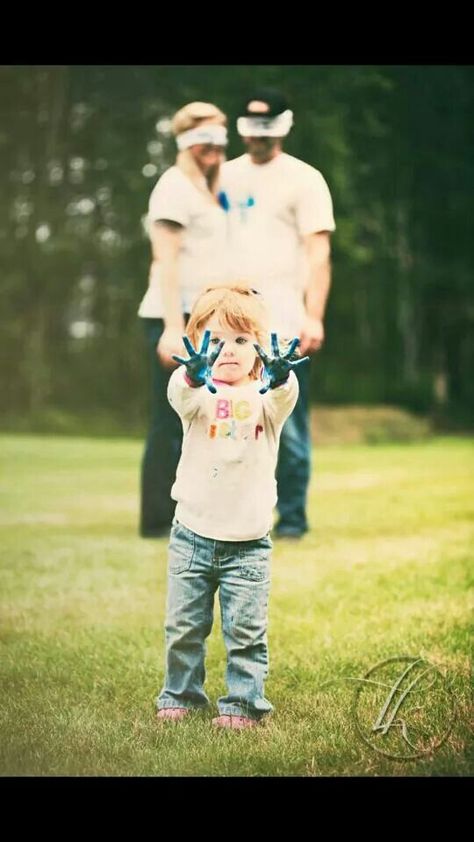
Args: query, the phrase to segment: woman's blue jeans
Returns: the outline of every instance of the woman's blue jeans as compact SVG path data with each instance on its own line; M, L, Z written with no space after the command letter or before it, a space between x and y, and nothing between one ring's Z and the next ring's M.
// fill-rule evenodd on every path
M164 685L157 699L158 709L177 707L204 708L210 703L204 690L205 672L205 642L212 629L215 591L219 591L222 628L227 656L226 676L227 694L219 698L217 703L220 714L244 715L257 720L274 709L264 695L264 683L269 667L267 639L268 603L270 580L270 561L272 542L268 535L260 539L242 542L219 541L197 535L174 519L169 543L167 611L165 627L166 647L166 672Z
M164 329L164 319L142 318L146 334L151 374L151 421L142 460L141 473L140 532L143 537L158 537L170 529L176 505L170 494L175 478L181 451L182 439L182 425L179 417L167 400L167 388L170 377L174 369L164 367L157 356L156 347ZM189 318L189 314L184 314L185 324Z

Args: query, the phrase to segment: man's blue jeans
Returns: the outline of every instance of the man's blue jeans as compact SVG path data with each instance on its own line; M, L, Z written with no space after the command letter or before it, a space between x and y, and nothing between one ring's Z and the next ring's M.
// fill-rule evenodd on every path
M311 443L309 417L309 393L310 363L308 362L294 368L299 384L299 396L294 409L284 425L281 434L277 469L276 473L278 498L277 507L279 517L275 531L284 534L296 534L306 532L308 528L306 511L307 493L310 475Z
M157 699L158 709L177 707L204 708L210 703L204 690L205 672L205 642L212 629L215 592L218 588L223 634L227 655L226 681L227 694L219 698L217 703L220 714L242 715L257 719L273 710L273 706L264 696L264 683L269 667L267 637L268 603L270 580L270 559L272 544L269 536L245 542L218 541L197 535L174 519L169 543L167 611L165 627L166 645L166 672L164 685Z

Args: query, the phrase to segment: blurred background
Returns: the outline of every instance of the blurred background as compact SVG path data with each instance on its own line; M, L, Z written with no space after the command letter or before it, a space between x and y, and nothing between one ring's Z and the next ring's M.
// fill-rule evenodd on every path
M196 99L214 102L228 114L230 131L229 159L244 151L234 125L240 101L256 83L281 87L294 109L295 125L283 149L323 171L333 196L337 227L333 241L333 285L326 317L327 342L312 368L312 393L315 404L332 408L333 416L325 416L330 440L332 419L348 405L391 407L410 411L441 430L471 430L474 405L473 199L474 195L474 67L464 66L319 66L169 65L163 66L3 66L0 70L0 179L2 194L0 225L1 284L0 385L3 429L97 434L143 434L146 428L148 383L142 327L136 313L147 283L150 248L143 226L149 195L160 174L175 161L175 145L170 133L170 117L181 105Z

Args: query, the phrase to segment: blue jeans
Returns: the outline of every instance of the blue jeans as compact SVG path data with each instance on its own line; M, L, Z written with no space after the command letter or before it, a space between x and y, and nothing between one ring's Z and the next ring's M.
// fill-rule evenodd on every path
M181 451L182 437L182 425L179 417L169 403L167 397L168 382L173 370L162 365L157 356L156 347L164 329L164 323L162 319L143 318L151 367L151 422L142 461L141 476L140 534L144 536L152 536L170 528L176 504L170 495ZM185 314L185 323L189 317Z
M308 531L308 525L306 512L307 492L310 476L311 442L309 418L309 396L310 362L294 368L300 387L298 400L293 411L283 426L280 441L278 461L276 473L278 498L277 507L279 518L275 528L277 533L302 533Z
M223 634L227 655L226 681L227 694L219 698L217 703L220 714L244 715L257 720L274 709L264 695L264 681L268 674L269 663L267 641L268 603L270 580L270 559L272 543L268 535L260 539L242 542L219 541L197 535L174 519L169 543L167 609L165 626L166 646L166 671L164 685L157 699L158 709L177 707L204 708L210 703L204 690L205 672L205 642L211 631L213 623L214 595L218 588Z

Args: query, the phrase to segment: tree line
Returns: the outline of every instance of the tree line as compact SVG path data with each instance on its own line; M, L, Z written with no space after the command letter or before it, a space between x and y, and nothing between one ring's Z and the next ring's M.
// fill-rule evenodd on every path
M211 66L3 66L0 70L0 166L3 200L0 207L1 312L0 381L3 408L11 416L32 417L50 407L81 415L94 410L107 412L126 428L144 424L148 394L148 375L141 325L136 312L146 286L150 251L143 224L150 192L159 175L174 162L175 144L169 132L169 117L182 105L195 99L212 101L228 114L230 131L229 158L244 151L234 125L241 99L258 83L282 88L294 109L295 125L283 148L321 170L329 184L334 201L337 229L333 237L333 284L326 317L327 341L312 368L312 399L317 403L391 403L466 423L474 410L474 331L472 207L474 194L473 121L474 68L469 66Z

